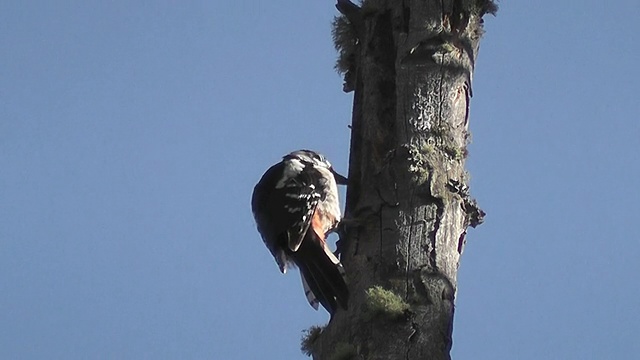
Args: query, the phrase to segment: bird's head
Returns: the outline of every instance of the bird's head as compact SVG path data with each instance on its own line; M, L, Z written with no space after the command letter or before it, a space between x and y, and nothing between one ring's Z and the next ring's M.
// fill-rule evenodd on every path
M323 155L311 150L297 150L285 156L284 159L295 159L299 160L304 163L310 164L316 167L322 167L328 169L333 174L337 184L346 185L348 184L348 179L336 172L333 168L331 164Z

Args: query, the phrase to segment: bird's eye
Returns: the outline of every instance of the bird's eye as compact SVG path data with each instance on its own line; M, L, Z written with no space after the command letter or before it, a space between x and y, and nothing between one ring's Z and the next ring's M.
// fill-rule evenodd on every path
M323 156L321 155L320 154L319 159L320 164L322 164L328 167L330 167L331 166L327 159Z

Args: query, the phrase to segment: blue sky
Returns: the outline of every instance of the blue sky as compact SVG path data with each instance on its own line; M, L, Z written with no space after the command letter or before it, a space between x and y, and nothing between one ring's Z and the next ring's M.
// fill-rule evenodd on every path
M339 171L347 172L351 96L341 92L342 79L332 69L335 57L328 26L335 12L332 2L238 1L45 2L3 1L0 10L0 359L84 359L88 358L153 359L304 359L298 348L302 329L327 321L326 313L313 311L305 301L297 274L281 275L255 229L249 206L252 188L266 168L290 150L307 147L325 153ZM618 1L614 7L599 1L585 1L579 6L550 0L534 2L504 1L497 18L488 17L474 80L471 120L473 138L468 165L472 178L472 191L487 214L486 223L470 232L459 275L453 354L456 359L627 359L640 352L640 289L635 277L640 273L640 243L636 228L640 195L636 181L640 175L640 103L636 98L640 47L636 34L640 3L634 0Z

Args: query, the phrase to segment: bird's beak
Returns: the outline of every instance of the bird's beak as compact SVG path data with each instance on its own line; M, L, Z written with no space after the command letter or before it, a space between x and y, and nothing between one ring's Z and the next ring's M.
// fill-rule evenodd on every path
M347 185L348 183L348 179L345 177L336 172L332 167L331 170L331 171L333 174L337 184L342 185Z

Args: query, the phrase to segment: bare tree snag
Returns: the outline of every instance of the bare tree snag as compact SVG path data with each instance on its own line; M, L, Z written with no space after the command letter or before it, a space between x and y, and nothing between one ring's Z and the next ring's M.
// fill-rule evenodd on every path
M351 295L349 311L339 311L321 333L319 329L305 346L314 359L450 359L457 272L468 226L475 226L482 222L483 213L468 193L468 177L464 165L469 139L468 123L472 76L482 29L482 17L497 10L492 0L366 0L360 7L347 0L338 0L337 8L343 14L334 25L334 38L341 57L336 68L345 74L345 91L354 90L351 149L346 214L346 233L341 242L342 261L348 274Z

